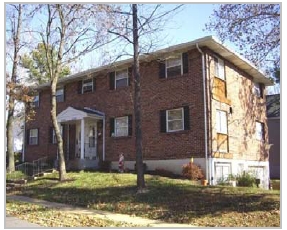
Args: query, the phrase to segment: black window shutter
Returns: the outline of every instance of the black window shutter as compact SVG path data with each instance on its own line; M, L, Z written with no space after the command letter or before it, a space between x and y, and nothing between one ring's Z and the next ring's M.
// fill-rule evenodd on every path
M78 81L78 94L82 94L82 80L80 81Z
M93 80L93 92L97 91L96 90L96 77L94 77Z
M128 70L128 84L130 87L131 83L131 82L133 74L132 75L133 71L133 67L129 67Z
M166 68L165 61L161 61L160 63L159 61L159 78L166 78Z
M27 129L26 132L26 144L29 145L30 131L30 129Z
M111 72L110 74L109 72L110 84L110 90L114 90L115 88L115 72Z
M189 130L190 128L189 113L189 107L187 106L182 107L184 108L184 130Z
M188 53L186 52L187 53L182 53L182 59L183 69L183 73L188 73Z
M128 115L128 136L132 136L132 115Z
M49 143L53 143L53 127L50 127L49 130Z
M160 132L166 132L166 110L160 110Z
M114 122L114 118L110 118L110 135L111 137L114 132L114 127L115 129L114 125L115 127Z

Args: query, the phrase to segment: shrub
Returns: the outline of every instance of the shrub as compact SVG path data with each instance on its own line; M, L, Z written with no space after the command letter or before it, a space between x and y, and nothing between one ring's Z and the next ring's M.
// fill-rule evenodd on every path
M197 165L192 162L188 162L190 163L183 165L182 172L182 174L185 178L193 180L200 180L204 178L204 175L202 169Z
M252 175L249 174L245 172L244 171L241 175L237 176L237 185L243 187L253 187L253 186L256 182L256 178Z

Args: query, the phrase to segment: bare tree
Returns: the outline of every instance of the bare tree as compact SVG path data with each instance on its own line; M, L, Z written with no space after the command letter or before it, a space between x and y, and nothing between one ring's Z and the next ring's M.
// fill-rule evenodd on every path
M138 4L132 4L129 10L123 11L115 11L115 15L121 15L124 19L125 23L112 28L108 31L112 34L119 36L129 44L133 46L133 58L134 88L134 101L135 133L136 140L135 143L136 151L137 185L138 193L144 192L145 186L143 162L142 143L141 100L141 80L139 60L139 54L145 52L149 52L156 48L159 44L163 42L163 39L159 39L156 35L164 29L166 23L170 18L182 5L179 5L170 10L162 10L162 5L158 4L157 5L145 4L139 5L140 9L138 8ZM127 51L121 51L124 55L128 53ZM139 10L142 12L139 14Z
M221 4L213 13L208 24L206 24L206 29L210 31L215 31L222 41L228 40L236 44L246 57L253 62L256 66L266 68L267 66L269 71L273 72L274 79L279 77L278 72L280 68L280 4Z
M41 22L33 31L36 37L40 37L40 41L43 45L47 63L47 70L50 82L51 100L51 117L57 141L59 156L59 180L62 181L66 179L66 168L63 149L63 142L57 120L56 89L61 70L64 66L76 60L83 55L88 53L100 47L108 42L108 37L106 31L111 25L112 27L115 20L109 12L120 9L112 5L100 4L46 4L42 5L38 5L38 12L39 12L37 20ZM56 59L55 56L52 52L56 52Z
M20 37L21 31L22 29L23 5L20 4L16 5L10 5L9 10L9 17L7 22L9 25L9 29L7 32L10 36L11 40L7 39L13 48L13 54L10 56L12 61L12 69L11 78L9 74L6 75L7 85L7 93L8 99L7 112L6 133L7 147L7 151L6 156L8 156L8 165L7 172L11 172L15 171L14 150L13 145L14 147L13 126L13 120L15 108L15 102L16 98L14 97L15 93L15 86L17 83L17 77L19 58L19 53L21 48ZM6 54L9 55L8 51Z

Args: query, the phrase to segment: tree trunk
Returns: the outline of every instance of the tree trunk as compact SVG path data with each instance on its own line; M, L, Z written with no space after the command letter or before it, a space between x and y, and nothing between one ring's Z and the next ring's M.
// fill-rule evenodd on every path
M7 149L6 158L8 154L8 167L6 171L11 172L15 171L14 148L14 144L13 125L14 118L15 100L13 94L13 88L10 90L8 110L8 114L6 126ZM19 55L20 45L20 33L22 29L22 6L23 5L19 4L18 15L17 23L17 27L15 31L15 34L13 34L13 41L14 47L13 62L11 79L11 83L17 84L17 70L19 58L18 53Z
M136 147L136 155L137 177L137 188L140 193L145 187L145 184L143 167L142 144L142 139L141 116L141 104L140 83L139 60L139 51L138 53L139 45L139 39L138 30L137 19L138 21L137 14L137 4L133 4L132 6L133 16L133 37L134 59L134 88L135 92L134 105L135 127Z
M56 92L57 82L57 78L54 78L51 83L51 93L52 97L51 102L51 116L54 129L57 140L58 151L59 159L58 158L59 166L59 180L62 181L66 180L66 168L64 156L63 145L63 141L57 120L56 105Z

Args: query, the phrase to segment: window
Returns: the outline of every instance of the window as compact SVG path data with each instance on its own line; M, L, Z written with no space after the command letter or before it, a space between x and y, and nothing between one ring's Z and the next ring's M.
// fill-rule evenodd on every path
M254 83L254 87L253 90L254 94L258 97L262 97L261 98L263 97L263 93L261 85L258 83Z
M227 113L225 111L217 110L216 113L216 125L217 133L227 134Z
M86 79L88 80L83 80L82 85L82 91L83 93L92 92L93 90L93 79Z
M61 89L57 89L56 94L56 101L59 102L63 102L64 100L64 90L62 87Z
M128 86L128 72L126 68L125 70L117 71L115 73L115 88L118 88Z
M29 132L29 145L37 145L38 143L38 129L30 129Z
M181 75L182 73L182 60L181 55L177 55L177 56L166 60L166 77L170 77L178 75Z
M34 96L34 99L32 103L32 106L36 108L39 107L39 94L38 94Z
M215 64L214 62L214 69L215 67L214 72L215 76L225 81L225 76L224 65L224 61L220 59L215 57L214 60Z
M167 123L167 132L172 132L177 131L184 130L184 119L183 108L179 108L181 109L168 110L166 111Z
M256 139L262 141L260 140L264 140L264 124L260 122L257 122L256 120Z
M128 136L128 116L124 116L126 117L121 117L115 118L115 135L116 137L123 136Z
M93 126L91 126L89 132L89 147L95 147L95 127Z
M52 136L52 143L55 144L57 143L57 139L56 136L55 131L52 127L53 131ZM61 136L63 136L63 127L61 124L60 128Z

